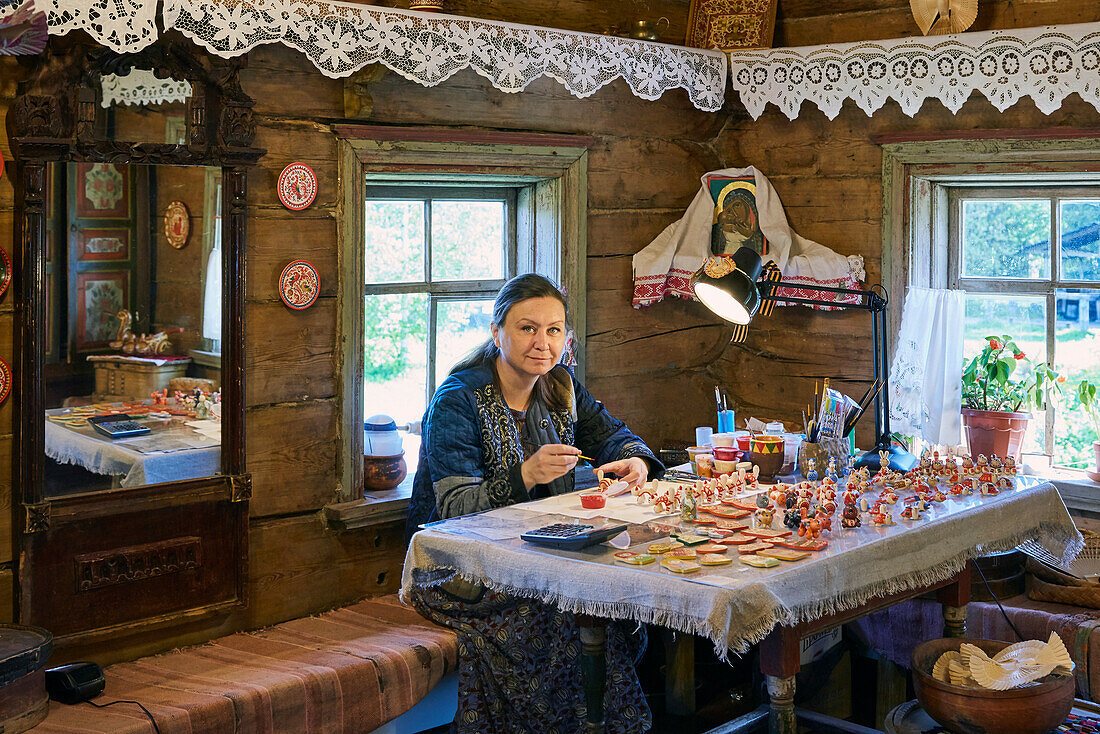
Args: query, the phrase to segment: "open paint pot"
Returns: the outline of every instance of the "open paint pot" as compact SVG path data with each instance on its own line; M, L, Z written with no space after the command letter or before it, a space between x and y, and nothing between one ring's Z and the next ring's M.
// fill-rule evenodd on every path
M775 476L784 463L784 440L782 436L764 435L757 435L752 438L749 459L751 463L759 468L759 481L766 484L774 483Z
M604 507L606 503L606 496L601 492L582 492L580 495L580 501L583 508L590 509L600 509Z
M714 447L713 452L715 459L730 462L737 462L741 457L742 453L739 449L731 447Z

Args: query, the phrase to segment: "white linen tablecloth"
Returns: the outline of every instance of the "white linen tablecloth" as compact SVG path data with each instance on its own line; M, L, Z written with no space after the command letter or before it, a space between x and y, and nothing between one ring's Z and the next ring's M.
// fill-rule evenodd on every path
M467 580L506 592L555 604L564 611L657 624L709 638L722 658L730 650L743 653L778 624L794 624L858 606L878 596L911 590L955 576L975 556L1012 549L1024 540L1035 538L1057 556L1070 559L1084 544L1054 485L1020 477L1015 488L995 496L952 499L933 507L924 520L844 530L835 517L833 531L822 536L830 542L828 548L804 560L761 570L739 563L733 546L726 552L735 558L731 565L708 567L689 575L674 574L656 563L638 567L614 562L612 547L599 545L572 552L549 549L524 542L517 537L526 530L573 519L546 513L555 503L531 502L437 523L415 534L406 554L401 596L406 600L414 583L431 583L420 572L451 568ZM654 534L639 529L630 549L644 553Z

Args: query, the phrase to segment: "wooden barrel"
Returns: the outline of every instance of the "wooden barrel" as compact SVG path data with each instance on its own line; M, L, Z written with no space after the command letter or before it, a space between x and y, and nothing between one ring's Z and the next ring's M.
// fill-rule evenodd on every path
M41 628L12 625L0 625L0 732L7 734L18 734L34 727L45 719L49 710L49 700L45 686L45 665L52 651L53 639L51 633Z
M1019 551L1014 550L1006 552L981 556L974 561L983 574L976 572L971 575L971 600L983 602L992 601L990 590L1001 600L1025 593L1025 568L1027 555ZM989 585L989 590L982 579L982 574Z

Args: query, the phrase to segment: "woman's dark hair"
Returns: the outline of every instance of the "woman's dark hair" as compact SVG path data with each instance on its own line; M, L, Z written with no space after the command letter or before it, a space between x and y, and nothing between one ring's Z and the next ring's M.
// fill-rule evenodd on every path
M562 304L568 324L569 308L564 295L555 283L542 275L527 273L511 279L500 289L494 303L492 322L502 328L509 311L518 303L537 298L554 298ZM539 378L534 388L534 395L551 409L564 410L571 408L572 389L571 378L565 370L554 369ZM489 338L451 368L449 375L477 366L486 365L495 370L495 363L500 351L493 339Z

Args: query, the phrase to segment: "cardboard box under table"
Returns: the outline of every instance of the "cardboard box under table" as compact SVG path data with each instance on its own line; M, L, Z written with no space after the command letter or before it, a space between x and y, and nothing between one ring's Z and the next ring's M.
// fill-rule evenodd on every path
M768 677L773 731L793 734L796 729L793 699L800 638L931 590L937 590L952 634L962 636L970 587L967 562L978 555L1013 548L1024 539L1035 538L1059 558L1074 552L1082 541L1054 485L1020 477L1015 488L993 496L972 495L936 505L919 521L844 530L835 522L827 548L802 561L759 570L740 563L709 567L688 575L674 574L660 565L626 566L613 560L616 549L602 544L577 551L552 550L519 540L522 532L557 522L589 517L598 525L603 517L626 522L653 519L630 527L626 548L642 552L679 517L656 518L651 508L641 509L630 495L610 499L603 511L583 511L575 493L435 523L413 536L404 565L403 594L409 593L418 570L450 568L489 587L555 603L565 611L597 617L632 620L661 625L711 639L720 657L761 643L761 668ZM590 705L590 715L599 717L598 705Z

